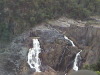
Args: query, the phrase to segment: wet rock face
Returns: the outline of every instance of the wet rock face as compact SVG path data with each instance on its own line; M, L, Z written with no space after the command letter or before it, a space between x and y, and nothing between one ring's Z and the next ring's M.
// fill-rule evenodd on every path
M47 65L58 71L65 71L70 69L70 67L71 69L73 65L73 61L76 53L79 51L77 47L72 47L72 46L68 40L64 39L64 35L60 33L58 32L60 31L54 30L42 30L44 31L39 30L35 32L34 32L36 36L37 36L41 37L39 38L41 46L42 52L41 51L40 56L42 63L42 65Z
M68 62L72 62L73 63L74 56L75 54L78 50L77 48L73 48L69 47L66 46L66 42L65 42L62 40L56 40L57 42L54 41L53 43L45 43L43 47L44 51L43 50L40 57L41 59L43 64L49 65L50 66L56 70L62 70L63 71L67 69L68 64L71 65L69 68L73 67L71 66L73 65ZM76 51L73 51L74 50Z
M89 25L87 25L83 27L78 26L74 25L70 25L72 26L66 28L64 27L65 28L61 27L57 27L53 26L56 28L60 30L61 31L73 40L77 47L83 50L82 57L83 55L83 59L85 59L85 63L88 64L94 64L95 63L100 59L98 55L100 55L100 50L99 52L100 47L100 43L99 45L100 39L100 28L98 27L93 26Z
M76 53L80 51L81 48L83 50L81 54L82 58L81 62L79 62L79 68L83 67L82 66L81 64L83 63L87 64L91 64L96 63L99 57L100 53L100 33L100 29L92 26L88 26L82 27L74 25L70 25L70 27L54 26L45 25L35 28L34 27L31 31L24 33L20 36L14 39L12 43L6 48L5 49L6 53L5 51L4 54L0 54L0 56L3 58L0 58L0 67L2 67L2 70L1 68L0 73L2 73L2 75L8 75L6 74L15 75L57 75L57 71L58 73L58 75L62 75L66 74L63 72L68 72L72 69L74 60ZM39 56L41 60L41 64L42 64L40 68L42 72L40 73L34 73L34 70L30 69L29 65L27 63L27 56L29 48L32 48L32 38L35 37L39 37L39 41L41 46L41 52ZM65 35L69 38L75 43L76 47L72 47L71 43L67 40L64 39L64 35ZM48 67L49 65L49 69Z
M85 58L87 63L89 64L93 64L97 62L99 58L98 54L99 56L100 54L100 52L98 48L100 48L99 41L100 43L100 29L98 28L96 28L92 26L87 26L83 28L78 28L77 30L73 30L77 32L74 32L76 35L72 35L71 37L72 37L76 40L79 47L87 52L85 49L86 49L86 45L88 47L90 47L86 50L90 50L89 51L86 58ZM73 32L70 32L70 36L71 35ZM77 37L75 36L77 35ZM83 30L80 30L81 29Z
M9 46L7 52L8 50L9 57L4 61L7 63L4 63L4 69L8 74L15 75L33 75L31 74L36 75L56 75L57 73L53 71L54 72L52 72L53 68L55 70L61 72L59 71L63 71L63 72L71 69L73 65L73 61L76 53L79 51L77 47L72 47L70 43L69 41L68 43L68 41L64 39L64 35L63 35L58 31L50 29L46 30L39 30L31 31L31 35L30 32L27 34L23 34L19 37L14 40ZM39 38L40 43L42 52L41 51L39 58L40 56L41 62L42 64L40 68L42 69L40 70L44 72L39 74L35 73L32 69L31 70L28 64L27 63L27 55L29 48L32 48L32 39L34 36ZM50 69L46 69L48 68L44 66L50 66L52 69L52 70Z

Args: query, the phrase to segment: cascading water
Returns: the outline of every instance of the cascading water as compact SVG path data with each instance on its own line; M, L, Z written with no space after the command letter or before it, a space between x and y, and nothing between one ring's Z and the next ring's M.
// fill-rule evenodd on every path
M82 50L79 52L77 53L74 61L73 70L78 71L78 64L77 66L78 62L78 57L79 57L81 52L82 52Z
M28 58L28 63L30 67L31 68L36 70L36 72L41 72L39 66L40 68L41 62L39 58L39 54L41 51L40 44L38 40L39 39L33 39L33 48L31 48L29 49Z
M75 47L75 45L73 41L68 38L69 37L64 36L65 39L70 41L73 47ZM68 73L64 74L67 75L67 74Z
M70 41L73 47L75 47L75 45L72 40L68 39L68 37L64 36L65 39Z
M78 61L78 57L79 57L81 52L82 52L82 50L79 52L77 53L74 61L73 70L78 71L78 65L77 67ZM68 39L68 37L64 36L65 39L70 41L73 47L75 47L75 45L72 40Z

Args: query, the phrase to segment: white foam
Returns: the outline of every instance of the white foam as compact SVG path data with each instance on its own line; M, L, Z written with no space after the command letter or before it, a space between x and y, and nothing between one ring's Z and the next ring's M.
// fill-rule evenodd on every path
M73 70L78 71L78 68L79 70L77 63L78 65L78 57L79 57L81 52L82 52L82 50L79 52L77 53L74 61Z
M28 61L27 61L31 69L32 68L33 70L33 67L36 71L37 72L41 72L39 66L40 68L41 62L39 58L39 54L41 51L40 44L38 40L39 39L33 39L33 48L30 48L29 50L28 57Z
M65 39L70 41L73 47L75 47L75 45L72 40L71 41L68 37L64 36Z

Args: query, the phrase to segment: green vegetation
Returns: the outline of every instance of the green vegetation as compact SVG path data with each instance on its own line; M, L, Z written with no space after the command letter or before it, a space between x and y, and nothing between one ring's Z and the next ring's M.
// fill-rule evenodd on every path
M97 74L100 75L100 71L96 71Z
M6 41L10 39L10 32L8 28L8 25L4 23L1 23L0 26L0 37L2 40L1 39L2 43L4 41Z
M38 23L40 23L47 20L48 19L53 19L57 18L61 16L66 16L77 19L84 19L88 17L92 14L96 14L100 15L100 0L0 0L0 40L7 40L5 41L12 39L12 37L17 35L30 28L31 27L32 27Z
M88 10L93 14L96 13L94 14L99 14L100 16L100 0L77 0L77 3Z
M95 71L98 75L100 75L100 60L96 63L98 64L86 65L82 68L84 69L91 70Z

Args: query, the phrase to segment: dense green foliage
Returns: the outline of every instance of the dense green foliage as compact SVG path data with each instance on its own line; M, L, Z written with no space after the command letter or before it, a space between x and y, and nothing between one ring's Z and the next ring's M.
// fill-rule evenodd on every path
M100 71L100 60L96 63L98 64L86 65L85 64L84 69L92 70L96 71Z
M100 71L96 71L97 74L100 75Z
M83 19L89 17L89 15L93 14L95 14L93 13L98 14L100 13L100 0L0 0L0 39L2 40L4 40L8 41L6 40L13 38L11 37L17 35L21 33L25 30L30 29L28 28L32 27L38 23L45 21L48 19L58 18L58 17L62 16L66 16L71 17L77 19Z
M83 7L84 8L85 8L90 11L90 12L94 14L95 12L95 14L99 14L100 16L100 0L77 0L77 3Z
M97 74L100 75L100 60L96 63L98 64L86 65L82 68L84 69L96 71Z

